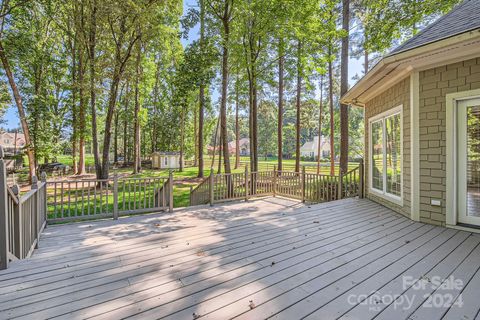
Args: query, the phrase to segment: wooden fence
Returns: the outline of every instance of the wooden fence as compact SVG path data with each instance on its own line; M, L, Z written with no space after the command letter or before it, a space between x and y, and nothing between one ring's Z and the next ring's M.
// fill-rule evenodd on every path
M344 198L355 197L363 197L364 174L363 171L363 161L361 161L358 166L345 173L334 176L307 172L306 167L302 167L302 172L283 171L279 171L274 168L270 171L248 172L247 168L244 173L222 174L211 174L208 178L204 179L196 188L192 188L190 192L190 205L194 205L211 204L254 197L273 195L277 195L285 197L313 203L326 202Z
M101 180L97 179L83 180L70 180L47 182L47 195L48 221L54 222L103 218L111 218L116 219L120 216L173 210L173 177L171 172L168 177L150 178L120 178L116 175L112 178Z
M38 245L39 236L46 224L47 215L46 198L46 175L42 175L42 181L38 182L37 178L33 176L31 190L20 196L18 186L8 187L6 177L6 167L3 158L3 150L0 146L0 225L2 229L0 233L0 269L6 269L10 261L29 257Z

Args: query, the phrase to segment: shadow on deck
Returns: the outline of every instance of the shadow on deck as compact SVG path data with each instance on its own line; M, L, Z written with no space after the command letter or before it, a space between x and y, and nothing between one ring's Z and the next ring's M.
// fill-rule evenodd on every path
M41 236L40 247L30 259L13 262L9 269L0 271L0 318L44 319L49 318L80 319L88 318L107 319L133 318L204 319L304 319L474 319L479 317L478 291L480 287L480 235L413 222L369 200L348 199L310 206L280 198L265 198L259 200L206 207L193 207L167 213L48 227Z

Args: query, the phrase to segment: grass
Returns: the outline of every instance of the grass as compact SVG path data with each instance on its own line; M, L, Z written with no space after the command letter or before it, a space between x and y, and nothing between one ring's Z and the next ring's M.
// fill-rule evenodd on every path
M194 167L188 167L181 172L177 170L173 172L174 182L174 207L184 207L189 205L190 188L198 185L203 180L198 178L198 168ZM146 168L137 174L132 174L132 168L127 167L110 170L111 175L117 173L120 177L137 178L153 178L168 177L169 170L155 170ZM277 163L276 158L271 158L266 160L262 157L259 161L259 170L263 171L272 170ZM104 213L107 209L110 213L113 209L113 197L110 192L107 198L106 194L102 199L101 208ZM244 172L246 166L249 162L249 157L241 157L241 164L238 169L234 169L235 157L231 157L232 169L232 173L239 173ZM308 172L312 172L316 173L316 168L317 162L311 161L302 161L300 164L306 166ZM72 166L73 162L71 156L67 155L57 156L57 161L67 165ZM210 174L210 168L212 159L211 156L205 156L204 175L207 178ZM295 159L285 159L283 162L286 171L292 171L295 164ZM322 162L320 174L328 175L330 172L329 162ZM83 206L84 209L90 207L91 211L95 209L93 204L85 203L82 205L76 203L74 208L70 210L78 210ZM86 167L94 166L94 160L93 155L86 155ZM132 199L130 195L126 198L126 203L133 207L133 203L139 199ZM27 175L28 170L23 170L25 171L16 176L20 178ZM218 167L218 155L213 167L215 173ZM62 180L62 177L50 177L48 181ZM349 170L354 168L359 164L353 163L349 163ZM53 208L49 208L50 216L59 216L53 212ZM153 193L153 186L152 189L143 191ZM77 195L70 194L71 197L76 199ZM51 202L54 195L49 195ZM119 199L119 203L123 203L123 199ZM338 174L338 167L336 167L336 174ZM67 192L64 196L68 196Z

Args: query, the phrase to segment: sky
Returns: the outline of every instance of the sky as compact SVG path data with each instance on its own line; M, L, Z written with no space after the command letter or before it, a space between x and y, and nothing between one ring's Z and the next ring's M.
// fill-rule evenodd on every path
M7 110L5 116L5 122L1 126L4 128L9 129L18 128L20 125L20 123L16 106L14 105L12 100L12 104ZM354 85L356 81L352 79L356 74L362 75L363 65L362 66L363 59L352 59L352 57L349 61L349 74L350 80L349 82L350 86ZM182 44L185 46L199 37L199 29L198 25L191 29L188 36L188 39L182 39ZM184 14L188 11L189 7L196 6L197 0L184 0ZM219 94L214 92L213 95L215 101Z

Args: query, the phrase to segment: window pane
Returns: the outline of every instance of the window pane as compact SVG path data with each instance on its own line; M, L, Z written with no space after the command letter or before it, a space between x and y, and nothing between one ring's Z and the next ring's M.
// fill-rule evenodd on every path
M467 108L467 187L467 214L478 216L480 215L480 106L476 106Z
M396 114L385 119L386 135L386 169L387 181L386 192L393 195L400 197L401 195L401 133L400 114Z
M378 121L371 124L372 146L372 182L372 188L377 189L383 191L383 121Z

